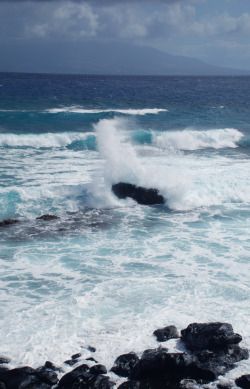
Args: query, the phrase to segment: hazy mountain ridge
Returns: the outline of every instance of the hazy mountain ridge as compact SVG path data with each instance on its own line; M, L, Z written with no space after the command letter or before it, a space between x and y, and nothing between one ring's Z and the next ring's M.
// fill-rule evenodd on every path
M194 58L172 55L150 47L133 45L134 44L102 43L85 42L80 45L76 43L40 45L38 46L31 43L27 45L5 46L1 45L2 58L0 66L0 71L20 72L51 73L92 74L133 75L198 75L250 75L250 71L246 70L225 68L208 64Z

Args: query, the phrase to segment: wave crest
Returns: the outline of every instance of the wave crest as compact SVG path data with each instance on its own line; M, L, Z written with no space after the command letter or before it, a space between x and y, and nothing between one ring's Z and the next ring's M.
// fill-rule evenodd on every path
M153 114L157 114L161 112L167 112L167 110L165 109L152 108L136 109L111 109L113 108L107 109L85 109L81 107L73 106L70 107L54 108L46 110L47 113L55 114L60 113L67 113L88 114L92 114L113 113L118 113L126 115L140 115Z

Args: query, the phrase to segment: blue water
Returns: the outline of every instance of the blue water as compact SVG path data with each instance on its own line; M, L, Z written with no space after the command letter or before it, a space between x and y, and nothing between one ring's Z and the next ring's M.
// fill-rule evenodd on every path
M17 218L21 222L0 230L1 292L0 326L1 330L1 353L11 357L13 366L27 364L37 367L48 359L60 364L72 354L81 351L84 357L90 356L87 347L91 345L97 348L95 358L109 367L120 353L132 351L141 352L147 347L158 347L151 332L162 326L175 324L180 330L192 322L227 321L244 337L243 346L250 348L249 234L250 208L250 77L130 77L0 74L0 219ZM111 193L111 184L121 181L158 189L165 199L164 206L140 206L130 199L120 201ZM249 370L249 362L244 362L228 375L229 379ZM60 219L47 222L35 218L44 214L56 214Z

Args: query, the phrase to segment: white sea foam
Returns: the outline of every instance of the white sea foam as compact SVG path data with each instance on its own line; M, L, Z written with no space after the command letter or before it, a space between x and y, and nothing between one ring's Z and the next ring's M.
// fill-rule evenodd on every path
M236 148L238 143L243 136L241 132L236 129L232 128L227 128L223 129L217 129L202 131L188 129L181 131L176 131L166 132L159 134L153 133L153 143L160 148L168 149L173 148L181 150L196 150L208 148L220 149L223 148Z
M87 109L80 107L75 106L71 106L69 107L56 108L48 109L46 112L53 114L62 113L64 112L67 113L90 114L95 114L106 113L110 112L119 113L127 115L140 115L153 114L157 114L161 112L167 112L167 109L153 108L131 109L112 109L114 108L106 109Z
M4 133L0 134L0 146L21 147L30 147L34 148L51 147L61 147L69 145L73 142L77 140L85 140L88 136L94 134L88 133L74 133L56 133L34 134L10 134Z

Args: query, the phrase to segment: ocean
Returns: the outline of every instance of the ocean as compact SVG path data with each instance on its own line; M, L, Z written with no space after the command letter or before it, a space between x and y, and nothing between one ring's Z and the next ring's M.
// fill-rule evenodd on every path
M0 230L1 296L0 314L1 344L0 353L11 358L11 366L29 365L36 368L48 360L60 365L74 353L82 352L82 359L91 356L88 346L96 347L95 359L110 368L118 355L131 351L139 353L148 348L159 347L152 331L168 325L176 325L179 330L194 322L228 321L243 338L242 346L250 349L250 286L249 282L250 222L250 77L150 77L17 74L1 73L0 78L0 221L11 217L20 221ZM147 206L138 204L131 199L120 200L111 192L111 186L120 181L158 190L164 197L164 205ZM250 361L243 361L226 376L231 379L250 372ZM57 215L60 219L48 221L35 219L45 214ZM178 345L172 340L165 344L174 350Z

